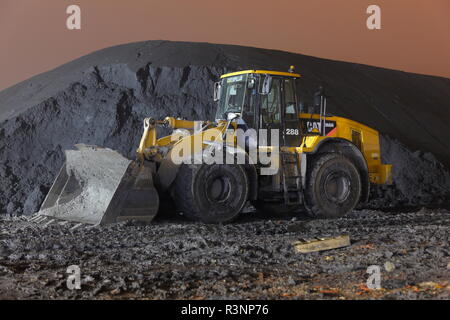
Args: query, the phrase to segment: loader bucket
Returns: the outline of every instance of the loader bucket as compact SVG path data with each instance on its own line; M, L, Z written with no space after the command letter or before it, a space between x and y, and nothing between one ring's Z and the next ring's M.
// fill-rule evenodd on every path
M118 153L110 149L83 145L75 145L79 150L66 150L66 162L61 169L38 213L40 215L58 219L91 224L105 224L130 219L143 220L149 222L156 216L159 205L158 193L153 184L153 168L149 165L144 165L137 162L128 160Z

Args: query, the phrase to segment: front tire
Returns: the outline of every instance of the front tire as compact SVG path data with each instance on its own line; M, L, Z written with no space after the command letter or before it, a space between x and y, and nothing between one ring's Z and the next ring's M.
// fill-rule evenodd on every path
M202 221L206 223L223 223L231 221L237 217L243 208L248 198L249 186L247 175L243 167L238 165L216 164L208 165L204 164L200 165L189 165L183 164L180 168L176 180L174 181L173 196L177 208L189 219Z
M323 218L337 218L343 216L354 209L360 199L361 193L361 182L359 173L355 166L349 159L338 153L327 153L319 156L308 169L307 182L305 193L305 199L308 211L316 217Z

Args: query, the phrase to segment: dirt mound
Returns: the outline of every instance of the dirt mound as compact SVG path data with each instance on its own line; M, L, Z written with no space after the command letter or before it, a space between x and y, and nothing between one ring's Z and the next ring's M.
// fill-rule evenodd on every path
M387 135L381 135L380 141L382 157L385 162L393 165L393 174L394 186L388 186L372 187L372 197L367 207L378 208L413 206L427 205L432 206L445 206L450 204L450 172L436 159L432 153L427 153L420 151L411 151L403 144L397 140L392 138Z
M159 41L149 41L113 47L98 51L16 85L0 92L0 213L20 213L31 214L37 210L64 160L62 152L77 143L94 144L115 149L131 159L142 134L142 120L148 116L160 118L170 115L196 120L213 118L216 109L212 99L212 84L222 72L252 68L268 68L285 70L291 65L296 65L303 78L299 83L300 99L310 103L313 92L322 84L331 98L328 111L338 115L354 119L395 137L410 149L433 153L439 161L450 167L450 140L444 138L450 134L450 128L447 119L450 96L450 79L419 75L355 64L333 61L285 52L237 46ZM422 167L432 171L428 177L446 175L445 169L437 164ZM434 202L433 192L424 195L425 202ZM419 181L427 172L417 176L411 171L411 179ZM393 162L403 158L391 149ZM414 154L404 151L403 155L417 158ZM407 179L398 188L409 183Z

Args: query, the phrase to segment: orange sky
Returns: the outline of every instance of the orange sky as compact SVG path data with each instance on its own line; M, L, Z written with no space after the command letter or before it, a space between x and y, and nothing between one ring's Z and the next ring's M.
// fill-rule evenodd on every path
M155 39L176 40L236 44L291 51L326 58L355 62L420 73L450 77L450 0L279 0L275 1L211 0L0 0L0 90L71 60L96 50L121 43ZM66 7L72 4L78 4L82 10L82 31L70 31L66 29ZM366 28L366 8L371 4L380 5L382 12L382 30L371 31Z

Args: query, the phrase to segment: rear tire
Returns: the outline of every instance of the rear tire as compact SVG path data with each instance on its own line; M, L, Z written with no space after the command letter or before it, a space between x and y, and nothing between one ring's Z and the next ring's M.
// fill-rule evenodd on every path
M223 223L231 221L237 217L243 208L247 200L249 189L247 176L243 167L238 165L217 164L207 165L189 165L183 164L180 168L172 190L176 206L187 218L194 220L200 220L206 223Z
M361 182L359 173L355 166L349 159L338 153L326 153L319 156L308 169L306 190L305 191L305 198L308 211L316 217L323 218L337 218L343 216L354 209L359 201L361 194Z

